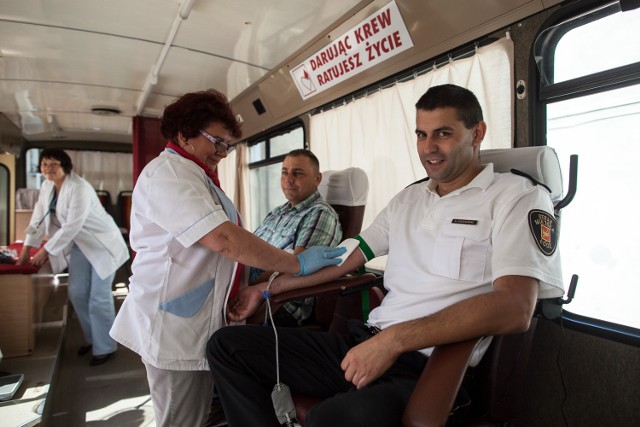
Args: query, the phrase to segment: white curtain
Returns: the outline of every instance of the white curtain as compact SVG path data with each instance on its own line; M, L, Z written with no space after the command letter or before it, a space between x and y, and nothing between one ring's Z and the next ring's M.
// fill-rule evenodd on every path
M109 191L112 203L115 206L119 192L124 191L129 191L133 189L133 162L131 153L102 152L65 150L72 160L73 167L73 171L88 181L97 190L104 190Z
M217 169L221 187L226 194L233 202L242 217L245 228L252 231L256 224L250 224L251 213L250 206L249 172L248 165L248 148L246 144L239 144L236 149L220 162Z
M457 84L473 91L479 100L489 128L481 149L512 147L513 122L513 43L507 36L487 46L479 48L472 57L451 61L447 64L409 81L399 83L344 105L312 116L310 122L310 147L319 160L323 170L342 169L353 166L359 167L366 171L369 179L369 194L362 228L367 227L378 213L396 193L409 184L426 176L416 153L415 120L415 103L429 87L447 83Z

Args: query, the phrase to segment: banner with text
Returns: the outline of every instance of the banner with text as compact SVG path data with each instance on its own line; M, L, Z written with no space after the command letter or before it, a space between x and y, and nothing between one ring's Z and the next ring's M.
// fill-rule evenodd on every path
M303 100L307 99L339 83L412 47L413 44L394 0L384 7L361 22L356 26L310 57L290 71L292 77Z

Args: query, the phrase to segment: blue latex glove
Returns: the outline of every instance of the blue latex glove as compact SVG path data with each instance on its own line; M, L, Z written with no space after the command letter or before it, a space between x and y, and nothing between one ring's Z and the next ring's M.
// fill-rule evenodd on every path
M335 248L320 246L312 246L301 253L297 255L301 269L299 273L293 276L298 276L310 274L324 267L333 265L337 265L342 261L338 257L347 251L345 247L335 247Z

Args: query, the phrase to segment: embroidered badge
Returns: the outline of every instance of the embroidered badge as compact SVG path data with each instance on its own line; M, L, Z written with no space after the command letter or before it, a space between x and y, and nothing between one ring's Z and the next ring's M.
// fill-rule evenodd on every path
M549 256L553 254L557 247L557 221L553 216L544 211L538 210L531 210L529 213L529 224L532 235L537 245L544 255Z
M457 219L453 218L451 222L454 224L455 224L476 225L478 222L477 220L465 219Z

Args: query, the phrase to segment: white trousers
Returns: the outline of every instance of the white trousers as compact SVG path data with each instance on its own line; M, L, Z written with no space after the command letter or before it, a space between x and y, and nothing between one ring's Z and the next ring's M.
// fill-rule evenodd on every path
M200 427L206 422L210 410L213 391L213 379L210 371L189 371L163 370L143 362L146 368L148 381L155 413L156 427Z

